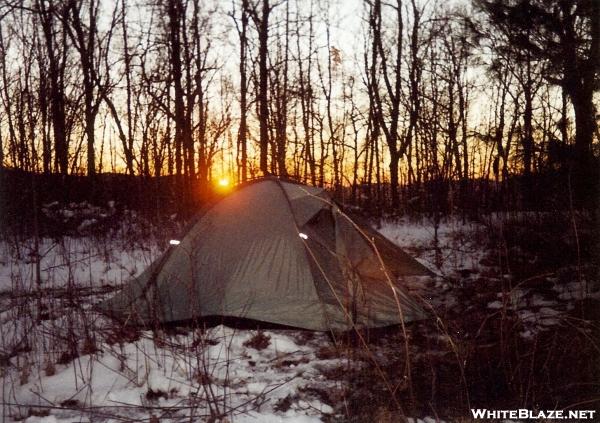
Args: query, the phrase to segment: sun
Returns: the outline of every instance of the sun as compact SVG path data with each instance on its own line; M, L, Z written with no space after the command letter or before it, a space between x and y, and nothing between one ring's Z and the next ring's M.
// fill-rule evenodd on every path
M225 194L229 192L232 188L232 182L230 178L226 176L222 176L214 181L214 186L216 191L222 194Z

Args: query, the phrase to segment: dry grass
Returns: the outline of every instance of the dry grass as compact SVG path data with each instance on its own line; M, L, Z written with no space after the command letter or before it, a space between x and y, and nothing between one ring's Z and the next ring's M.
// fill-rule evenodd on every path
M485 271L459 272L443 280L434 280L420 290L428 294L426 306L434 317L428 320L385 330L358 333L353 339L337 337L335 342L314 347L314 360L338 360L338 365L317 367L323 377L336 386L326 390L309 385L276 403L274 409L284 413L300 400L316 399L336 409L329 421L360 422L384 422L401 421L407 416L425 416L454 421L469 421L469 408L508 409L566 409L585 404L585 408L597 407L600 375L600 350L599 301L591 297L564 298L553 287L566 286L576 280L587 293L597 288L598 267L592 256L590 231L583 223L578 226L577 255L570 235L564 233L561 218L536 218L532 220L507 220L490 226L487 255ZM60 410L70 410L99 420L111 418L135 420L132 408L126 405L97 409L90 403L71 400L36 407L14 403L13 391L41 376L52 376L69 364L78 369L84 357L89 356L94 366L100 366L102 357L110 354L121 364L112 371L128 378L137 386L144 386L149 376L126 359L125 349L149 340L158 354L137 348L138 364L155 359L158 366L167 366L167 355L180 360L198 390L187 402L174 407L162 407L160 402L178 393L149 387L145 394L145 411L150 421L196 417L209 421L224 421L236 413L229 391L216 388L235 384L233 380L217 381L205 352L217 342L200 329L148 331L106 323L90 305L111 293L77 285L74 280L57 290L43 290L26 282L29 275L14 273L14 296L2 298L2 323L0 337L0 374L4 376L3 415L24 419L29 416L44 416ZM243 344L251 350L261 351L270 346L270 336L259 330ZM548 326L536 298L551 301L559 312ZM272 364L276 369L307 364L305 359L280 358ZM266 393L260 393L249 399L245 409L260 410L266 400ZM26 241L14 241L11 252L24 258L29 253ZM94 369L73 375L81 380L82 389L89 389ZM57 242L68 268L74 264L68 246ZM316 341L310 333L299 332L298 345L313 345ZM99 244L108 255L110 240ZM499 307L489 308L490 303L498 301ZM224 355L225 362L233 358Z

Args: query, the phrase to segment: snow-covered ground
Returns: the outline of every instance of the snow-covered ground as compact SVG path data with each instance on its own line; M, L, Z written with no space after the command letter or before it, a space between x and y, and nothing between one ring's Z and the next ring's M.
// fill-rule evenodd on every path
M476 235L486 229L479 224L475 223L463 223L459 218L441 221L437 229L437 236L434 223L426 219L417 222L406 219L395 221L381 221L379 230L383 235L414 255L419 260L433 271L444 276L450 276L458 270L479 271L483 265L482 259L486 253Z
M167 332L150 332L121 327L94 312L92 305L112 294L121 284L144 269L165 248L171 233L165 233L163 238L134 236L127 230L112 231L110 237L85 233L99 221L85 212L73 226L76 233L55 239L46 238L39 240L39 266L33 239L0 241L0 373L3 422L148 421L309 422L347 420L350 399L359 386L354 379L382 364L391 366L403 345L392 340L361 354L346 345L334 345L327 334L292 330L259 330L233 329L223 325L205 329L178 328ZM518 322L515 327L524 343L535 339L542 332L573 323L568 314L576 300L600 299L599 286L578 279L559 283L555 275L543 276L544 290L532 289L525 280L505 286L511 275L500 272L490 257L494 254L484 242L487 226L450 219L441 222L436 234L431 221L382 221L378 230L440 275L419 285L417 292L428 304L439 321L415 326L415 334L422 333L429 350L416 343L410 346L414 368L419 366L463 354L461 341L478 339L488 321L511 314ZM471 330L450 323L464 312L479 316ZM54 206L53 217L71 220L77 213ZM423 412L416 414L414 421L432 422L437 420ZM578 320L577 326L589 337L591 323ZM395 421L394 415L382 414L372 420ZM461 390L461 376L449 382Z
M34 237L25 238L14 235L0 242L0 294L8 292L25 292L37 288L37 281L41 282L44 289L53 289L71 287L93 287L122 284L145 269L160 253L164 248L164 240L157 240L156 230L148 230L149 222L130 211L117 212L112 201L105 207L93 206L87 203L73 203L62 207L56 202L42 206L42 219L60 235L38 239L37 246ZM176 232L175 226L170 224L169 231ZM166 233L162 236L174 235Z
M96 417L139 419L155 416L161 421L167 418L174 421L189 420L190 416L199 420L228 416L237 422L256 421L320 421L321 415L334 413L332 408L310 392L337 390L337 383L324 377L321 371L345 365L340 359L318 359L319 346L328 343L323 334L315 334L308 338L301 332L286 333L247 331L238 331L221 325L205 331L197 331L158 338L148 331L135 334L136 339L125 342L114 335L97 344L98 351L80 356L66 363L51 365L46 359L44 368L31 368L27 377L16 373L10 374L3 401L27 406L12 407L14 417L24 417L33 410L49 412L60 421L72 421L93 407ZM26 421L40 421L34 415Z
M57 240L45 238L39 242L39 262L40 278L44 288L55 288L66 287L72 284L81 287L94 287L121 284L138 274L158 256L159 250L156 245L136 245L128 246L121 242L116 242L105 239L101 240L88 237L78 237L68 236ZM32 239L16 243L0 242L0 293L35 289L37 280L36 275L37 261L35 255L35 246Z

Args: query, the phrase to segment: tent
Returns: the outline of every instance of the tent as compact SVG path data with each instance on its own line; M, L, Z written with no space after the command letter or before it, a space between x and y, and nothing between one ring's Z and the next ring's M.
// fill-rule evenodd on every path
M423 276L432 274L429 270L370 227L351 220L330 197L325 190L272 178L266 178L245 184L196 217L178 244L170 246L164 254L139 276L127 283L121 291L100 305L103 310L127 322L138 324L184 321L199 317L218 316L238 317L314 330L346 330L355 327L380 327L423 318L426 314L402 286L402 279L408 276Z

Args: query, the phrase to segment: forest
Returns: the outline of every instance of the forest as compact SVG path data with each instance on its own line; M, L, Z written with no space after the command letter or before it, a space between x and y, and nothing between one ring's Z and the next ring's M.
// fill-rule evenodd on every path
M550 410L592 421L600 411L600 0L0 0L0 421L35 423L102 422L374 422L445 423L507 418L493 413L522 409L542 422ZM181 320L120 320L106 310L130 294L128 308L165 298L183 285L189 290L172 294L179 303L195 301ZM257 317L239 312L203 315L200 309L236 297L268 303ZM217 300L197 294L207 286L228 289L234 285L239 289ZM346 321L334 329L320 313ZM381 308L370 308L369 294Z
M598 195L598 120L599 14L597 1L514 1L480 0L472 2L401 1L389 3L376 0L350 3L318 0L217 2L184 0L163 2L77 0L28 1L6 0L0 8L1 106L0 123L0 162L5 173L17 170L39 174L86 175L92 179L104 174L126 174L146 180L166 177L181 200L196 199L220 178L236 183L269 174L327 187L343 201L396 211L464 208L489 210L567 207L569 191L577 204L594 208Z

